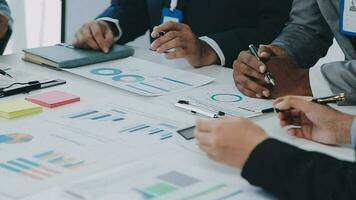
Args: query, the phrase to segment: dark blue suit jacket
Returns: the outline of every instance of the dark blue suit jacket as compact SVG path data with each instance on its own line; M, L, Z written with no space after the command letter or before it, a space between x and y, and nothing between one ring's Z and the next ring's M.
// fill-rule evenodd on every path
M292 0L180 0L178 6L179 9L183 10L183 23L188 24L197 36L207 36L213 39L218 43L226 58L226 65L231 67L233 62L237 57L240 51L248 49L248 45L252 43L256 45L270 43L280 32L289 18L289 13L291 8ZM153 27L159 25L161 21L161 14L162 8L169 7L170 0L112 0L110 7L102 13L99 17L108 17L120 20L120 25L123 31L123 35L118 42L122 44L129 42L144 34L148 30L152 30Z

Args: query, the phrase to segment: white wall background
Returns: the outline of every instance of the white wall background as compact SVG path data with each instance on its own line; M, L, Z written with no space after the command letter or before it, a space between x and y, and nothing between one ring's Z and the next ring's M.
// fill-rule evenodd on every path
M5 54L20 52L24 48L29 48L41 46L52 45L60 42L61 26L60 28L61 20L61 0L8 0L9 4L11 8L13 17L15 21L13 29L13 34L9 44L8 45Z
M69 43L73 41L76 31L85 23L94 19L106 9L110 4L110 0L86 0L83 8L83 1L73 0L66 0L66 17L65 36L66 40L65 41ZM144 36L139 38L134 42L129 45L144 47L148 49L149 43L149 38L147 34Z
M66 42L72 42L73 39L76 32L84 23L94 19L107 8L110 4L110 0L67 0L66 3L66 17L65 34Z

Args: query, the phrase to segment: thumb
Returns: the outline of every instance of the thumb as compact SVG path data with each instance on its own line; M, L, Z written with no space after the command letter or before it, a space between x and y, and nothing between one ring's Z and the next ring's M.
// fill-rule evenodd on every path
M270 59L270 57L274 56L274 54L271 48L269 47L272 45L260 45L258 51L258 53L261 59L266 60Z
M280 47L276 45L260 45L259 48L259 54L262 60L263 59L268 60L270 57L275 56L283 56L287 55L285 51L285 50Z

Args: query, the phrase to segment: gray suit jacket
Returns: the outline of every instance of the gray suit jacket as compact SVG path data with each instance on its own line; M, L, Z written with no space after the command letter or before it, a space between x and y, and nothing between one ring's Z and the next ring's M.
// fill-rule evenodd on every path
M273 43L285 49L289 55L291 55L299 65L306 67L311 67L322 57L326 55L328 48L331 46L333 37L335 37L345 55L345 61L334 62L324 64L321 69L324 76L328 82L331 89L335 94L346 91L347 101L342 104L345 105L356 104L356 38L351 36L342 35L339 31L339 0L294 0L291 15L291 20L278 38Z

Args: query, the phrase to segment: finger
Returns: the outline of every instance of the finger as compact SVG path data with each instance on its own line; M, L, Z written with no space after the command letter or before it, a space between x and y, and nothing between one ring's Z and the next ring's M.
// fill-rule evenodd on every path
M75 47L78 48L93 48L91 49L99 48L95 45L95 41L93 46L91 46L93 47L89 46L90 40L89 40L91 37L90 33L85 33L85 30L82 30L76 34L76 37L77 43Z
M165 55L166 58L172 60L170 59L174 59L185 58L187 56L186 49L180 48L182 47L179 47L175 48L175 51L167 53Z
M265 76L262 74L258 72L254 69L244 63L240 63L239 65L240 69L240 74L241 72L249 76L250 77L252 77L263 82L265 82Z
M107 30L109 31L106 31L104 37L106 38L104 38L106 42L109 47L109 49L112 45L114 41L114 36L112 31L111 30Z
M319 108L322 106L305 99L307 98L306 97L296 96L285 96L287 97L282 97L280 101L274 105L276 109L283 110L287 110L293 108L294 108L303 112L304 113L306 113L311 110L316 110L314 109Z
M151 49L156 50L161 47L161 46L174 39L178 37L181 37L181 32L175 31L171 31L169 32L165 35L161 37L160 37L154 41L151 45Z
M212 141L211 134L208 132L204 132L196 130L195 129L194 135L200 146L201 145L212 146Z
M104 37L104 35L103 31L98 23L94 23L90 26L90 30L92 34L94 39L99 47L103 52L108 53L109 51L109 47Z
M260 45L258 51L258 53L261 59L263 60L267 60L274 55L272 50L269 47L269 45Z
M153 38L157 38L158 37L160 32L165 31L165 32L170 31L179 31L185 28L185 25L181 23L170 21L169 21L155 27L154 28L151 34L151 35Z
M213 154L213 149L210 145L206 145L200 144L199 147L202 151L207 153L208 154Z
M291 128L289 129L288 130L288 134L295 137L300 138L304 138L303 134L303 130L299 128Z
M267 68L266 68L265 64L264 64L260 61L256 59L256 57L252 55L249 51L244 51L239 54L238 61L247 65L256 71L260 73L265 73Z
M270 91L268 89L252 80L252 79L246 76L242 75L238 75L236 79L236 80L242 87L262 96L269 97L270 95Z
M158 46L157 51L158 53L162 53L166 52L171 49L176 48L185 48L184 43L183 43L181 38L177 37L163 44L159 47Z
M258 94L257 94L253 91L250 90L243 87L237 83L235 81L235 84L238 90L245 95L249 97L256 98L256 97L258 98L262 98L262 95Z
M84 29L82 33L83 37L83 41L80 42L85 45L83 46L86 47L96 50L99 50L100 48L99 46L93 37L93 36L89 29Z
M213 129L215 127L214 122L213 120L197 119L196 122L196 131L201 132L206 132L210 133Z

